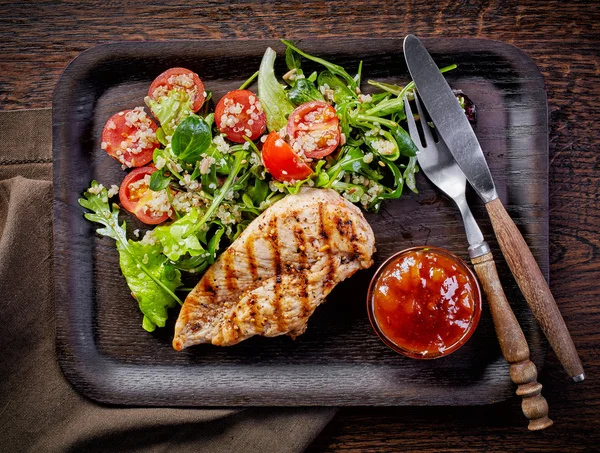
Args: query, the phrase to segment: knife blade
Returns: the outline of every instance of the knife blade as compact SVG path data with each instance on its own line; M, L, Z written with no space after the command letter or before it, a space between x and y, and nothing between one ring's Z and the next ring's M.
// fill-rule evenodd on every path
M404 41L404 54L407 65L420 97L438 132L471 185L485 203L492 225L502 252L516 281L541 328L564 368L575 382L583 381L585 377L582 365L569 332L546 281L522 235L506 211L499 198L488 166L479 143L457 99L434 61L418 38L409 34Z

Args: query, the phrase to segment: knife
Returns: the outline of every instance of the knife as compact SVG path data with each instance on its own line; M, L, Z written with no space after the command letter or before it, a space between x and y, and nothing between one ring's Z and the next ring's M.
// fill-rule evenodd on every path
M404 54L409 71L421 98L439 134L444 141L469 182L484 202L502 252L517 283L538 323L567 373L576 382L584 381L585 376L582 365L569 332L545 279L530 250L518 229L508 214L499 198L488 166L478 141L459 103L439 69L423 45L415 35L408 35L404 41Z

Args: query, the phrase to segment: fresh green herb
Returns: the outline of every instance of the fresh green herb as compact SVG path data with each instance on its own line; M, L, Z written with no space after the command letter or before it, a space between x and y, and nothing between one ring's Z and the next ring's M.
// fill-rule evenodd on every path
M307 102L316 101L324 101L323 95L321 93L310 80L303 78L298 78L294 83L291 89L287 93L288 100L297 106Z
M193 165L200 159L202 154L207 150L212 141L212 133L209 124L199 117L195 115L191 115L184 119L175 131L172 138L171 147L173 153L180 162ZM212 124L212 116L210 121Z
M171 178L169 173L164 171L157 171L151 174L150 180L149 187L152 191L160 191L167 188L171 182Z

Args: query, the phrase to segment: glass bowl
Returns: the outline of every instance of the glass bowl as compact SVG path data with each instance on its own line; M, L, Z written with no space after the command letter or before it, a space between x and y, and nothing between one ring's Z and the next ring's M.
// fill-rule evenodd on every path
M375 273L370 284L367 297L367 308L369 319L373 328L382 341L393 350L408 357L420 359L433 359L446 356L454 352L467 342L475 330L480 319L482 302L480 289L476 276L466 263L453 253L441 248L429 246L421 246L403 250L393 255L384 262Z

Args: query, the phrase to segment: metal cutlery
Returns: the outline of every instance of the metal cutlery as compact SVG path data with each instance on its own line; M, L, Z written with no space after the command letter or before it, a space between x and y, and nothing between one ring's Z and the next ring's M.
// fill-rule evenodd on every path
M404 103L410 136L418 149L417 157L420 167L425 174L437 187L454 201L460 210L468 240L470 257L488 300L496 332L503 355L509 364L511 378L517 386L516 394L523 397L522 406L523 412L530 421L528 428L532 430L541 430L552 425L552 420L548 418L548 405L541 393L542 386L537 381L537 370L535 365L530 359L530 354L526 339L507 300L499 280L492 254L470 210L465 197L466 178L442 140L436 143L427 123L417 95L415 99L423 134L424 143L422 143L408 99L405 94Z
M437 132L443 140L466 178L484 202L492 223L493 228L502 252L516 281L545 335L567 373L577 382L583 381L585 377L582 365L569 332L547 283L526 242L499 199L490 171L478 141L455 96L433 60L421 42L413 35L408 35L404 41L404 53L408 68L424 105L429 113Z

